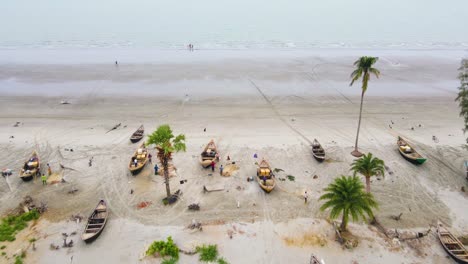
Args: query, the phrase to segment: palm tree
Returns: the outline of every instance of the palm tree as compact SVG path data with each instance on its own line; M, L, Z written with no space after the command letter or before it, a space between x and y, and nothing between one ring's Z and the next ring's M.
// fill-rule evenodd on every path
M363 103L364 95L367 89L370 78L371 73L375 75L378 79L380 72L378 69L371 67L378 61L378 57L373 57L363 56L358 59L354 64L356 68L351 74L352 82L351 80L350 87L356 81L362 77L362 88L361 95L360 112L358 125L354 151L350 153L356 157L362 156L358 149L358 141L361 122Z
M154 144L158 152L157 156L161 163L163 168L165 185L166 185L166 192L168 199L171 195L169 183L169 167L168 169L169 162L172 156L172 153L186 150L185 139L185 135L181 134L175 137L174 136L171 129L169 125L161 125L153 133L148 136L147 145Z
M354 176L341 176L340 178L336 178L333 183L330 184L323 190L327 192L318 199L327 201L320 207L321 212L331 207L330 216L331 219L335 219L342 213L342 221L340 227L340 231L346 231L347 226L350 215L353 221L358 221L359 218L366 219L366 215L371 219L374 217L372 209L374 208L378 208L378 204L374 199L373 195L364 191L364 186L358 177Z
M466 132L468 131L468 59L462 59L460 68L458 69L459 71L459 75L458 77L460 81L460 83L458 95L456 99L459 103L460 110L460 114L464 119L464 127L463 131ZM468 140L467 138L467 142L468 144Z
M373 158L372 153L369 153L356 160L351 164L351 169L354 173L354 177L359 173L365 177L366 181L366 192L370 193L370 177L378 175L384 175L385 170L385 166L384 161L376 157Z

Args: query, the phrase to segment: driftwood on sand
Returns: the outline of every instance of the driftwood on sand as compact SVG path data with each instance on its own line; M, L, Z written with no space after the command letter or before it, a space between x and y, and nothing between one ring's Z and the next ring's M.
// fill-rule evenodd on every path
M106 134L114 130L115 130L121 126L121 123L120 123L116 125L112 128L106 132Z

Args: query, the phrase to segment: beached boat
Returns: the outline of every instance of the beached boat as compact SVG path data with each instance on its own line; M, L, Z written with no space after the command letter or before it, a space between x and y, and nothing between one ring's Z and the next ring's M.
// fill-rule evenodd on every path
M263 160L259 163L259 167L257 170L257 181L260 186L265 192L269 193L275 188L276 184L276 182L274 178L274 175L268 162L264 159L261 159Z
M20 178L24 181L28 181L32 180L34 176L39 176L40 174L40 160L38 155L36 151L33 151L33 152L30 158L25 162L23 167L20 172Z
M135 143L141 140L144 136L144 127L142 124L132 135L130 138L130 141L133 143Z
M326 263L322 260L320 261L316 256L312 254L310 260L310 262L308 263L313 264L324 264Z
M131 158L128 167L130 171L133 175L135 175L142 171L142 170L147 163L148 161L148 151L146 147L145 146L145 142L143 142L135 152L133 156Z
M315 139L314 140L312 143L312 153L314 157L317 161L321 162L325 160L325 152L320 143Z
M108 216L108 211L106 203L104 200L100 200L100 201L95 209L91 215L88 219L88 221L84 231L82 235L82 240L83 240L87 243L89 243L95 240L102 232L106 224Z
M213 140L211 140L206 146L200 156L200 164L205 168L209 167L211 165L212 161L217 161L217 157L219 157L219 156L216 145L215 144Z
M468 264L468 251L460 241L446 229L439 220L437 226L437 231L438 237L442 245L447 253L458 263L464 264Z
M426 158L422 157L415 149L402 138L398 137L397 143L400 154L407 160L413 163L419 164L423 164L426 160Z

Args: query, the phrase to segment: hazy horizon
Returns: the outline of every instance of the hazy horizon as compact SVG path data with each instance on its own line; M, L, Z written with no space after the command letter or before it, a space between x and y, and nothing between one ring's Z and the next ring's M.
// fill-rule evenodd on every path
M234 1L218 0L204 0L177 3L158 0L139 0L61 1L57 0L35 1L17 0L0 2L0 46L84 45L107 46L146 46L179 47L191 43L209 47L226 46L247 46L252 45L260 47L281 46L287 47L306 46L313 44L341 43L364 44L434 43L445 44L456 43L468 46L468 37L463 19L468 13L468 0L433 1L416 0L409 2L403 0L385 1L358 0L352 1L339 0L323 1L298 0L293 3L289 1L243 0Z

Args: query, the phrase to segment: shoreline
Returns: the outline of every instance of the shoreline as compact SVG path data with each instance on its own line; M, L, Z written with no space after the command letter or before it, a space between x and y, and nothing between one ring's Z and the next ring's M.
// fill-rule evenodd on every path
M192 242L218 243L220 252L231 263L303 263L314 253L329 263L404 263L446 263L446 255L433 233L413 243L394 244L371 226L360 223L351 224L350 231L362 238L361 244L353 250L344 250L334 241L332 229L317 200L327 185L342 174L348 176L359 110L359 84L349 88L349 74L354 58L320 56L297 59L289 55L279 60L242 58L208 62L183 61L150 65L122 63L117 70L114 64L70 65L26 65L0 64L0 166L13 169L14 175L0 179L0 215L4 214L26 195L47 203L49 211L33 227L20 233L21 239L7 246L19 250L32 234L40 234L36 253L28 249L27 262L45 263L53 257L65 263L74 255L76 263L101 259L110 263L135 263L150 242L173 235L179 244ZM372 179L371 190L381 207L375 214L386 229L407 232L424 231L439 218L459 233L468 230L467 194L459 188L467 186L463 165L468 156L462 145L465 141L456 96L458 59L454 57L407 57L395 55L381 60L379 69L386 74L377 80L372 78L365 100L360 138L360 149L384 160L387 166L385 177ZM183 133L187 139L187 152L174 154L177 176L171 179L171 191L183 191L182 199L169 208L160 204L165 192L162 176L153 176L152 166L147 165L139 175L133 177L127 170L128 161L138 144L130 144L129 137L143 123L148 134L160 124L170 124L176 134ZM74 248L49 251L49 243L61 244L61 232L82 231L84 222L77 224L67 221L73 213L88 217L99 198L108 201L111 219L102 236L89 247L76 236ZM52 170L64 177L66 183L44 186L38 181L22 182L16 173L33 150L37 150L43 161L51 164ZM231 177L221 177L201 168L198 161L201 150L210 139L214 139L221 153L221 162L227 164L227 154L240 167ZM267 158L272 166L283 170L277 177L284 178L270 194L263 193L256 182L247 182L246 177L255 175L256 168L254 154ZM420 167L403 160L396 146L397 135L408 139L428 161ZM318 164L312 157L310 143L316 137L327 152L327 161ZM194 219L205 224L206 230L192 234L183 229ZM203 185L224 185L224 191L203 194ZM187 205L200 202L201 212L188 212ZM195 256L182 256L180 263L197 263ZM327 246L317 246L317 238L325 237ZM150 206L138 210L138 203L152 201ZM306 190L311 200L305 205L302 196ZM111 243L118 253L105 253ZM237 234L230 240L229 233L235 226ZM158 263L158 260L146 259L141 263ZM118 123L123 124L118 129L106 133ZM400 222L391 217L403 213ZM288 174L296 177L294 181L286 180ZM70 104L62 105L61 100L69 100ZM74 170L60 169L61 164ZM93 156L93 166L87 165Z

